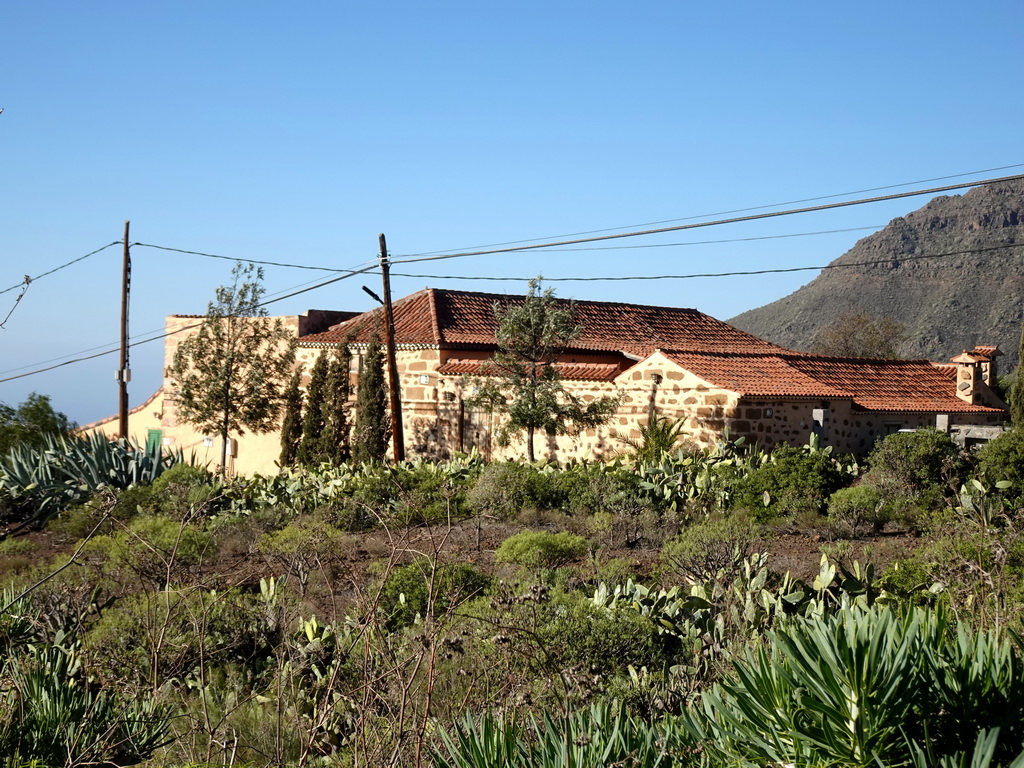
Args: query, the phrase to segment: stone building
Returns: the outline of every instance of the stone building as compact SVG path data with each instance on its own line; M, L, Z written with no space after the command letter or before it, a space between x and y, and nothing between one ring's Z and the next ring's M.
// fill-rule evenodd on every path
M694 446L710 446L725 436L745 438L767 448L781 442L803 444L814 434L838 452L866 453L879 437L902 429L934 427L969 441L989 438L1007 419L1007 408L987 385L995 379L997 347L977 347L941 365L922 360L877 360L817 356L784 349L695 310L611 302L573 301L573 309L582 333L555 363L567 387L585 401L607 395L619 397L618 413L604 426L575 435L536 436L535 452L541 459L605 459L623 451L623 437L636 437L651 414L684 421L687 442ZM476 448L488 459L525 457L523 441L501 448L494 439L501 416L469 407L475 377L486 375L482 364L495 352L496 308L524 301L522 297L440 289L426 289L394 302L396 355L407 456L441 459ZM376 331L383 337L383 312L379 308L363 314L315 311L285 319L297 336L297 362L307 375L317 356L348 342L352 356L352 379L355 386L370 336ZM177 421L170 381L131 416L131 433L214 461L220 454L212 439ZM242 435L232 447L231 470L244 474L276 472L280 434ZM175 316L168 318L168 331L179 331L200 318ZM115 418L85 428L115 434ZM165 356L169 363L181 334L169 334Z
M825 357L794 352L765 341L692 309L657 307L613 302L573 301L574 314L583 331L556 363L567 387L585 400L612 394L620 398L618 413L606 426L570 436L537 436L536 455L553 459L606 458L623 450L622 437L636 437L651 413L685 422L687 439L694 446L711 446L727 434L769 447L779 442L806 443L813 433L840 452L866 453L880 436L902 429L934 427L972 439L987 436L1007 419L1006 407L987 386L995 374L996 347L979 347L942 366L921 360L875 360ZM410 455L443 458L475 447L489 458L523 457L524 444L501 448L492 441L500 414L488 414L467 406L474 378L486 372L481 364L495 353L496 308L523 301L521 297L427 288L394 304L396 356L400 376L406 449ZM374 330L382 331L383 313L379 308L322 332L299 338L300 355L308 366L319 352L350 340L356 375L360 353Z

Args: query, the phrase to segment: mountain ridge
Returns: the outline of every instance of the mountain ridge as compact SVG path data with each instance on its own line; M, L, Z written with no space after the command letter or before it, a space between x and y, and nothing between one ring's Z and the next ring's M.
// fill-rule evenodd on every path
M1000 375L1011 372L1018 363L1018 347L1024 311L1024 179L974 188L963 195L935 197L917 210L892 220L886 227L858 241L850 250L830 263L814 280L784 298L738 315L727 322L776 344L802 351L811 350L818 333L848 314L859 313L892 318L903 325L907 334L897 346L898 356L943 361L978 344L998 344L1005 356L999 362Z

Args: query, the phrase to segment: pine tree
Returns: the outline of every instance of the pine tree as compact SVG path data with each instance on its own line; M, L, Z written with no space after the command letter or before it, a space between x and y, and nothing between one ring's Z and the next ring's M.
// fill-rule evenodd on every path
M285 409L281 432L281 449L279 464L283 467L290 467L296 462L298 449L302 434L302 408L303 402L300 387L300 371L296 370L291 378L283 396Z
M262 305L262 269L237 262L232 272L232 285L219 287L198 330L179 343L167 373L172 382L174 402L178 418L205 433L219 435L222 443L220 470L226 472L227 446L230 433L244 434L245 428L259 435L277 428L281 404L281 389L294 361L294 337L279 319L270 319Z
M384 374L384 364L383 351L378 335L374 333L369 342L358 384L355 436L353 444L353 457L357 462L382 461L386 455L389 435L389 421L386 410L387 387Z
M507 445L515 434L525 430L528 461L534 462L534 436L538 429L550 435L565 434L578 429L598 426L612 418L618 403L617 397L603 397L585 404L563 386L555 362L568 345L583 329L574 322L572 304L560 306L551 289L542 291L539 278L530 281L527 295L521 304L505 307L495 303L494 312L498 325L496 339L499 349L483 369L489 376L476 382L478 394L466 402L505 415L505 421L498 434L499 445Z
M335 352L331 361L327 378L324 411L324 428L321 436L320 451L323 460L338 465L347 462L351 454L349 416L350 381L349 374L351 356L347 342Z
M324 410L329 362L329 355L321 353L317 358L312 368L305 398L305 408L302 423L302 434L297 453L297 462L306 466L313 466L323 460L321 454L321 438L325 423Z

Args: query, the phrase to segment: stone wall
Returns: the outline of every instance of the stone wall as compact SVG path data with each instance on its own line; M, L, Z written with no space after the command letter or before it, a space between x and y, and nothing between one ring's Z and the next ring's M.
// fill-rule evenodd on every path
M652 413L673 420L682 420L685 427L685 440L688 445L702 448L711 447L721 440L727 428L731 428L739 398L737 394L714 386L657 353L623 373L615 381L623 397L616 419L616 427L620 433L631 438L640 437L639 427L646 423Z

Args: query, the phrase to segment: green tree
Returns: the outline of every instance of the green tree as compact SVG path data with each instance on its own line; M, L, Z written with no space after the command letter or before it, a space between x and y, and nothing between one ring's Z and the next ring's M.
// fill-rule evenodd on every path
M297 453L297 460L300 464L311 466L320 462L321 436L323 432L325 420L324 415L325 396L329 367L329 359L327 354L321 353L317 358L311 370L309 383L307 389L302 425L302 434Z
M617 397L602 397L585 404L565 388L555 363L571 341L578 337L583 328L574 321L573 304L563 305L554 296L553 289L541 290L541 278L530 280L526 297L522 303L505 307L496 302L493 310L498 323L496 338L498 349L484 367L485 378L475 381L478 393L468 401L470 405L505 414L506 418L498 434L498 444L508 445L512 437L525 430L528 461L534 462L534 436L538 429L550 435L564 434L580 429L598 426L611 418L618 404Z
M268 432L277 426L281 402L281 387L294 361L294 338L279 319L270 319L262 305L262 270L239 262L233 268L231 285L218 287L198 330L179 344L167 373L172 382L179 419L208 434L218 434L222 441L221 472L226 472L227 444L230 433L244 434L246 429L259 434Z
M358 382L357 405L354 440L352 450L355 461L382 461L386 454L389 435L389 420L386 408L388 390L385 379L383 349L378 336L375 332L370 339Z
M301 373L295 370L284 393L284 414L281 432L281 451L279 462L282 467L292 466L296 462L298 450L302 435L302 412L303 400L300 388Z
M69 420L65 414L55 411L48 395L40 395L33 392L15 408L0 402L0 456L6 455L15 445L30 445L37 448L44 447L46 434L67 436L78 426Z
M1012 377L1012 386L1010 393L1011 421L1015 428L1024 428L1024 373L1022 373L1022 365L1024 365L1024 325L1022 327L1019 345L1018 366Z
M898 357L898 346L906 334L904 325L889 317L877 317L869 313L856 311L846 313L818 332L814 340L812 351L818 354L843 357L859 357L879 359L890 359Z
M349 415L349 399L351 391L349 373L351 355L347 343L335 351L330 364L325 389L324 426L320 443L320 452L323 460L335 464L341 464L348 461L351 453Z

